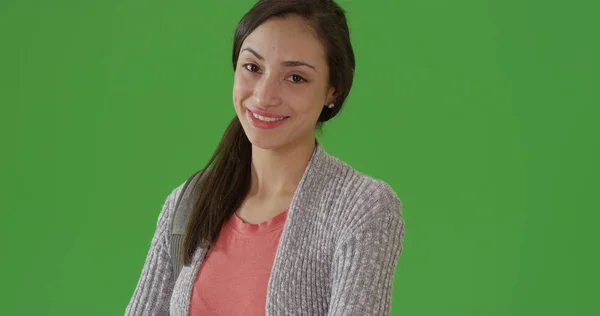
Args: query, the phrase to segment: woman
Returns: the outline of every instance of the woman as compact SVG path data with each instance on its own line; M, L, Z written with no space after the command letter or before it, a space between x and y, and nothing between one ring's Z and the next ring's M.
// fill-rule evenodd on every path
M244 15L235 32L233 55L234 70L233 103L236 113L213 156L204 169L190 177L191 194L187 199L188 208L174 208L186 185L180 185L169 196L159 217L156 231L139 281L126 311L127 315L389 315L394 272L401 252L404 233L401 202L388 184L363 174L325 151L314 135L321 125L338 114L352 86L355 62L344 12L333 0L261 0ZM173 233L170 223L176 223Z

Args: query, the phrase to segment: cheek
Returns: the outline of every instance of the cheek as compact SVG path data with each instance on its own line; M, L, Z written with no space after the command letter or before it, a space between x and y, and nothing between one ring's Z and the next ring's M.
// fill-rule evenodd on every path
M234 78L233 91L233 93L234 101L239 102L248 97L252 93L252 89L251 85L241 74L237 73L236 74Z
M296 112L300 114L313 117L314 116L319 116L322 109L321 100L318 96L319 94L315 91L304 91L303 93L294 95L294 100L295 100L294 104L296 104Z

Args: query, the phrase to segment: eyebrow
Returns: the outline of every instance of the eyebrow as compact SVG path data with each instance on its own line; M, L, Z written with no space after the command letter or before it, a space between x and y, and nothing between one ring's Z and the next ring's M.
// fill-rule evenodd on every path
M280 64L283 66L289 67L300 66L306 66L311 68L316 71L315 67L307 63L300 61L285 61ZM248 51L253 54L257 58L262 61L264 61L264 57L259 54L254 50L253 49L248 47L241 50L244 51Z

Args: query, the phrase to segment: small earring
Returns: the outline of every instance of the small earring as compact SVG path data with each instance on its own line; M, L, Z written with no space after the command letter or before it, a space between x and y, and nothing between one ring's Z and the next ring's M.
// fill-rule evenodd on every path
M326 106L331 109L332 108L336 105L334 103L330 103L330 104Z

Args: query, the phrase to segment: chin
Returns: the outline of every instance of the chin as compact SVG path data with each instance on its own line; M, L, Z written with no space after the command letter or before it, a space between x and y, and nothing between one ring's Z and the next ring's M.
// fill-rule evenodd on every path
M282 146L281 140L278 139L278 137L268 136L259 136L253 135L249 137L248 138L250 142L253 146L266 150L269 150L278 148Z
M247 137L251 144L256 147L266 150L270 150L286 146L286 142L281 132L277 133L273 131L267 131L259 130L253 126L247 120L242 121L242 126Z

